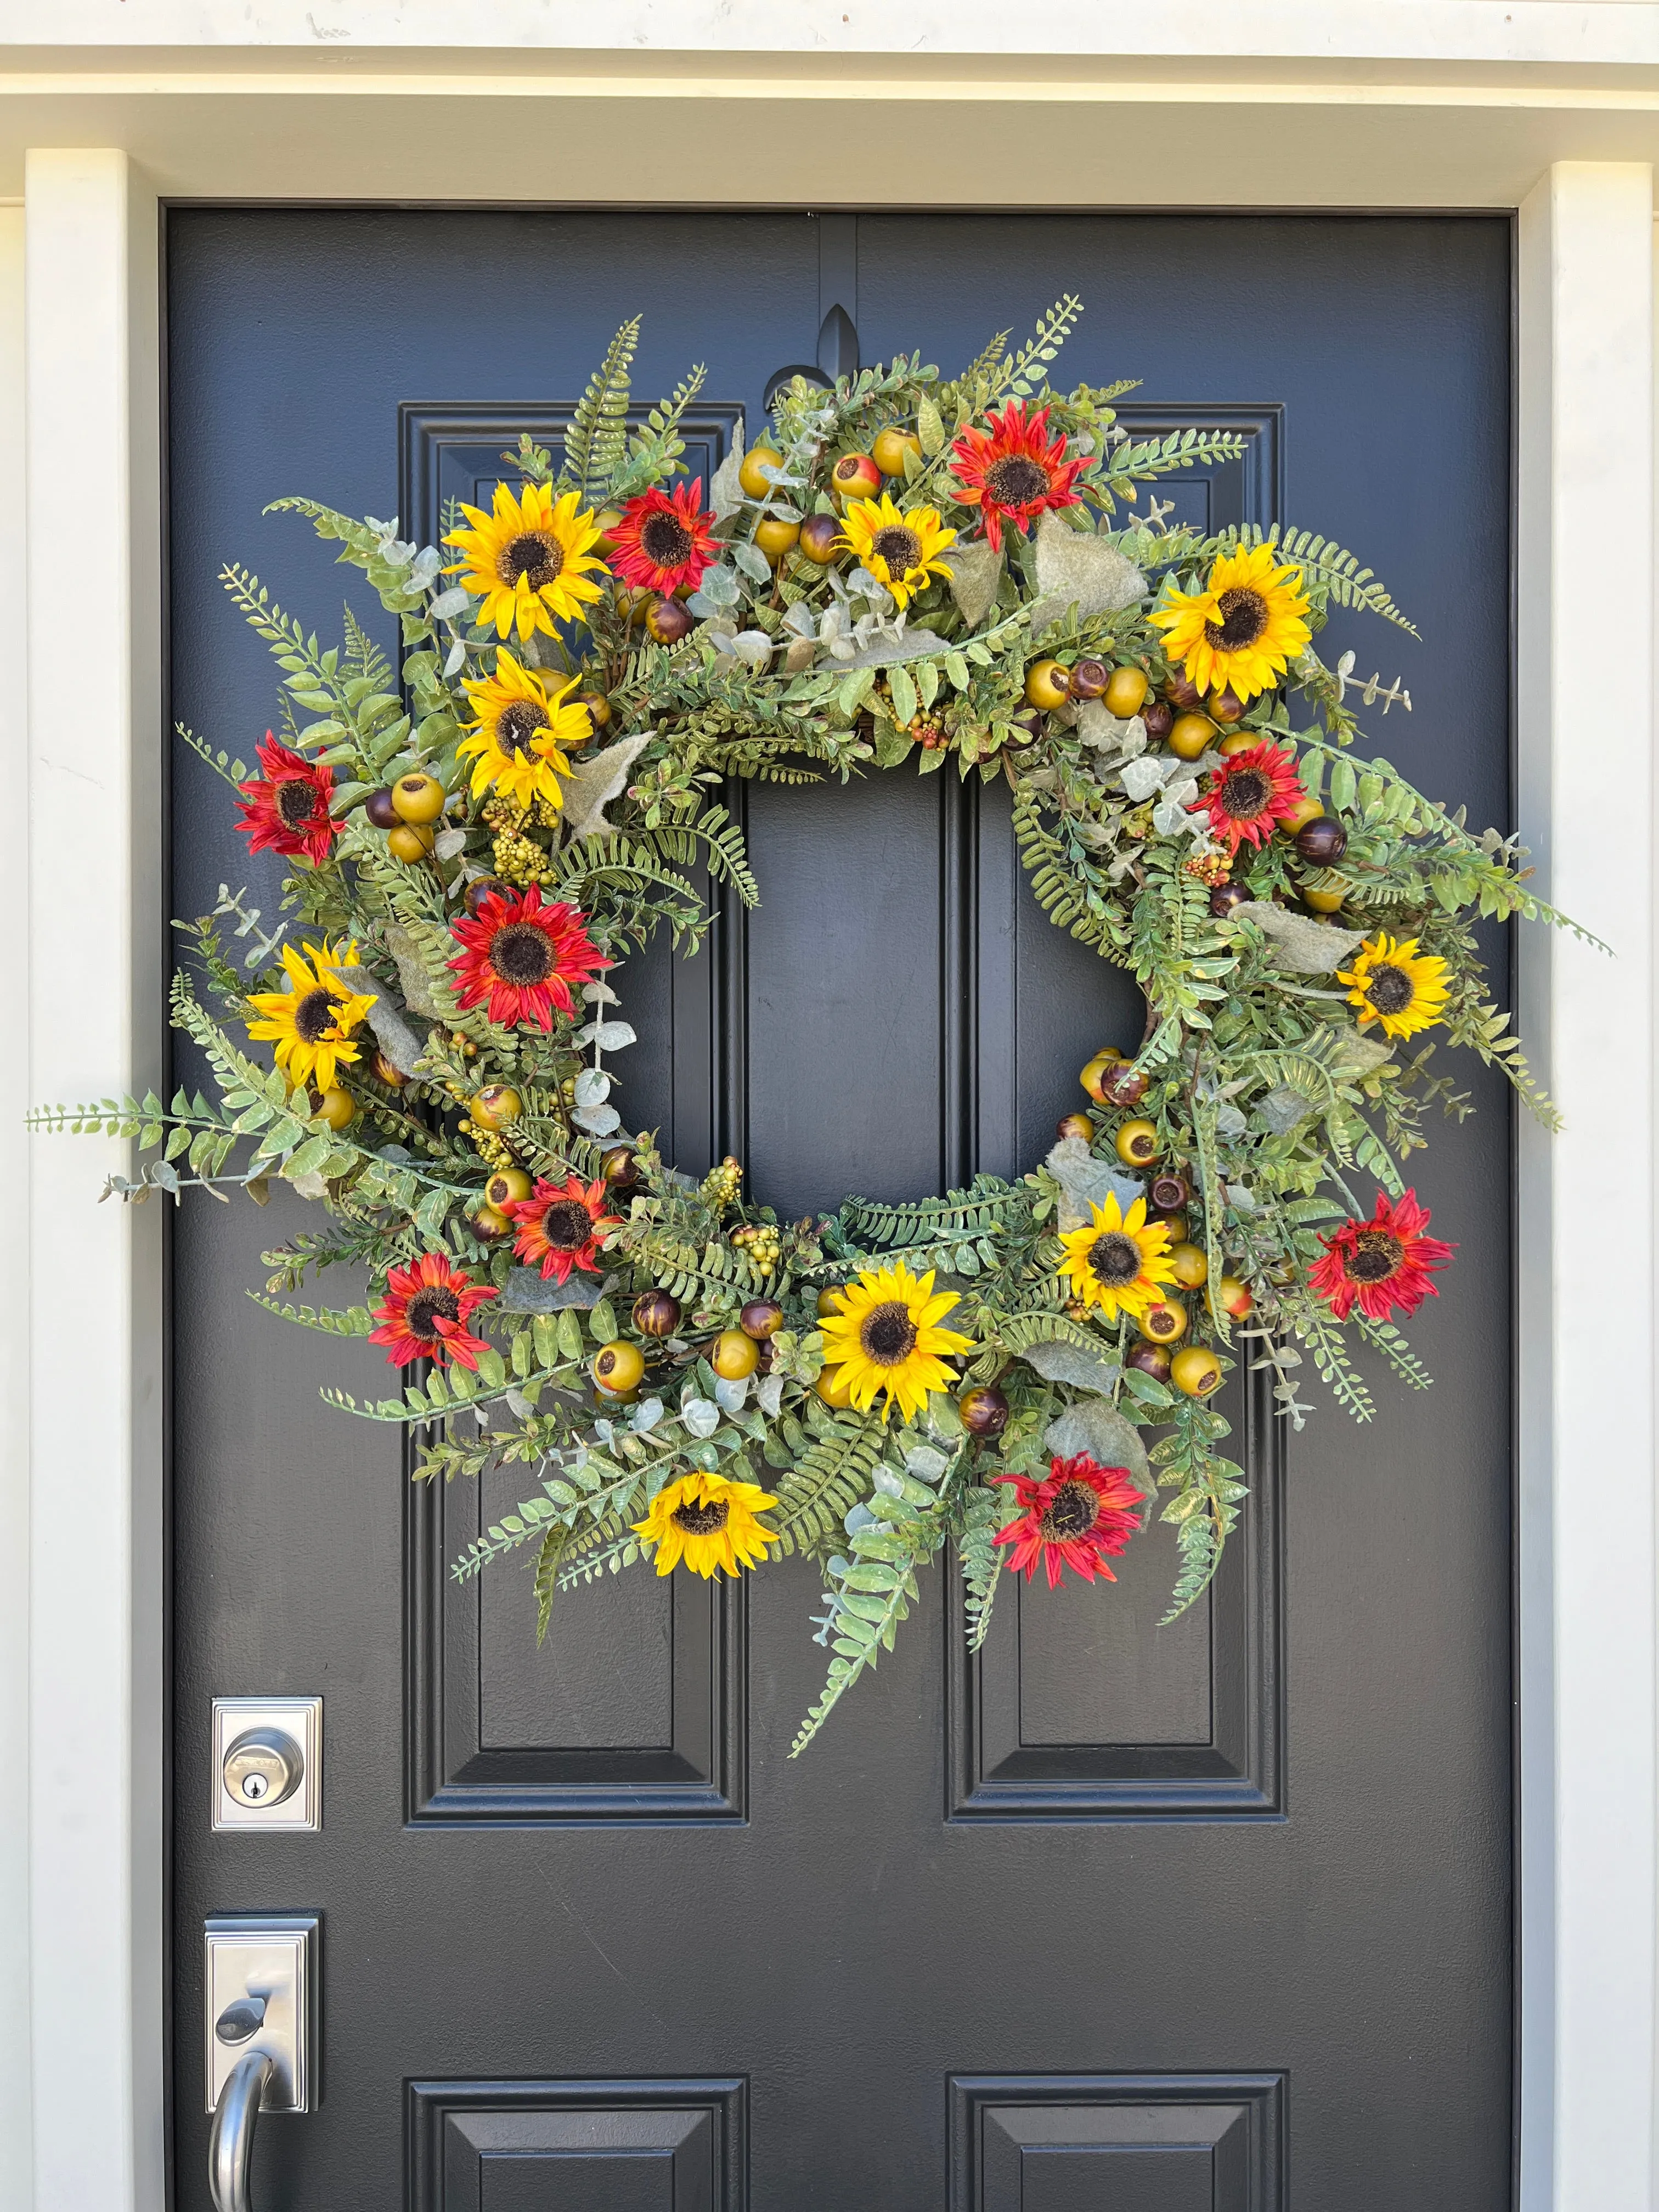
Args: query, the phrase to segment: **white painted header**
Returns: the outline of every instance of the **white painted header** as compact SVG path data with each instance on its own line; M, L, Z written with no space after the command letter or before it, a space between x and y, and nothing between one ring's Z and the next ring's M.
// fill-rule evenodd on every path
M1018 76L1031 54L1165 58L1203 66L1242 58L1613 68L1659 64L1659 7L1648 0L912 0L902 9L879 0L0 0L0 51L30 49L32 59L68 51L179 48L331 52L420 49L641 53L1007 56Z

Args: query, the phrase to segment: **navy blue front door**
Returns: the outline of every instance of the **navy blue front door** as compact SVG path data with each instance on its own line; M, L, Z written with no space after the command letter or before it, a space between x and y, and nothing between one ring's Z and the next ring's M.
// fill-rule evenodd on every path
M1414 1332L1438 1383L1425 1397L1387 1389L1370 1431L1326 1407L1288 1443L1253 1398L1237 1406L1254 1497L1208 1602L1169 1630L1154 1626L1171 1580L1167 1530L1139 1543L1115 1586L1009 1592L986 1652L970 1664L939 1577L901 1645L799 1763L785 1754L820 1676L811 1567L793 1561L723 1594L633 1576L563 1599L538 1654L529 1578L504 1571L458 1591L446 1563L519 1494L513 1474L477 1493L412 1494L396 1438L325 1410L319 1382L371 1387L374 1352L283 1328L246 1302L265 1248L308 1224L301 1201L185 1210L173 1233L174 2136L180 2212L206 2206L199 1924L212 1911L314 1908L323 1915L324 2104L260 2131L261 2206L524 2212L1498 2212L1510 2196L1510 1116L1498 1085L1460 1067L1481 1115L1438 1134L1424 1190L1460 1264ZM697 465L712 467L739 417L755 432L769 374L814 354L823 301L820 226L807 215L189 210L171 214L167 249L173 716L245 757L272 717L270 665L215 580L222 559L246 560L307 627L335 626L345 570L267 501L298 490L432 538L444 494L489 473L512 423L552 420L626 314L646 315L635 393L648 399L706 362ZM1240 428L1246 459L1170 491L1185 511L1311 525L1362 552L1425 636L1339 628L1328 643L1403 673L1416 705L1374 735L1425 790L1509 823L1510 227L1498 219L892 215L859 217L851 308L865 362L915 347L948 368L1074 289L1088 311L1056 374L1072 381L1139 376L1133 421ZM763 906L685 963L653 947L623 985L642 1038L623 1112L691 1170L736 1150L762 1197L795 1212L846 1194L914 1195L1040 1158L1091 1051L1139 1032L1127 986L1044 920L1021 879L1000 793L902 770L842 787L741 794ZM324 1695L326 1825L313 1837L209 1832L208 1708L215 1692ZM172 764L173 910L204 913L224 882L271 906L276 872L249 863L218 782L181 746Z

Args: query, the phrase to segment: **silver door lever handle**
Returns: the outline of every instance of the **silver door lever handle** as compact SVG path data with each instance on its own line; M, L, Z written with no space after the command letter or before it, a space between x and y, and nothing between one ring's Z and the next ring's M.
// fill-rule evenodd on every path
M231 2070L213 2112L210 2140L209 2165L210 2186L216 2212L252 2212L251 2162L256 2119L275 2063L270 2054L255 2049L244 2055Z

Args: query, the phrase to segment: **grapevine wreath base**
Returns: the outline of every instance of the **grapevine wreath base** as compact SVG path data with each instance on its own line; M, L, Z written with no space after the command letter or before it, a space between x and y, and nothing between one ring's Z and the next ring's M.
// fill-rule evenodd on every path
M160 1157L108 1188L131 1202L193 1186L264 1202L273 1177L320 1203L325 1224L270 1252L261 1304L296 1323L382 1346L404 1387L376 1403L324 1393L360 1419L416 1425L422 1477L523 1462L531 1494L455 1563L459 1579L529 1547L544 1632L556 1591L636 1564L736 1575L801 1551L822 1567L829 1678L796 1750L894 1637L928 1561L954 1547L975 1647L985 1638L1000 1572L1105 1578L1159 1502L1180 1542L1171 1618L1206 1589L1245 1492L1212 1395L1236 1362L1268 1369L1279 1411L1299 1428L1304 1358L1357 1419L1372 1413L1362 1352L1418 1388L1428 1380L1398 1331L1450 1255L1401 1168L1423 1144L1425 1109L1468 1110L1431 1061L1438 1036L1476 1052L1552 1119L1484 982L1476 918L1561 919L1528 891L1514 840L1472 831L1380 759L1356 760L1352 655L1328 668L1312 644L1333 605L1410 626L1352 555L1302 531L1180 529L1136 487L1243 450L1225 432L1134 441L1114 417L1121 386L1054 391L1048 373L1079 307L1066 298L1017 352L1000 338L952 378L904 356L823 390L799 379L778 397L767 439L688 483L678 425L702 372L628 428L631 321L608 349L556 459L525 436L490 508L446 514L441 550L301 498L280 500L364 574L401 631L401 676L348 609L343 645L325 649L240 566L222 580L283 671L281 730L258 747L259 772L180 732L238 791L249 847L288 866L275 929L237 892L190 924L171 1012L206 1068L201 1090L39 1112L36 1127L121 1134ZM694 947L708 924L693 869L752 905L760 894L719 792L731 776L799 784L878 770L1006 780L1020 853L1049 919L1137 978L1146 1025L1091 1058L1052 1151L1020 1180L788 1222L747 1198L735 1159L696 1180L623 1125L615 1060L637 1041L619 1010L624 958L659 927ZM307 1275L338 1262L371 1270L369 1305L293 1304ZM1358 700L1409 708L1404 690L1370 679Z

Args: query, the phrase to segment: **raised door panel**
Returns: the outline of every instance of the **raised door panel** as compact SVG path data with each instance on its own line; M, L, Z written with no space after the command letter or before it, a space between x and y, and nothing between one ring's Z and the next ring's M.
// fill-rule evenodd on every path
M411 2212L744 2212L746 2085L742 2081L416 2081L407 2091L409 2192Z
M951 2212L1284 2212L1284 2079L1277 2074L1249 2075L958 2077L951 2085L952 2129Z

